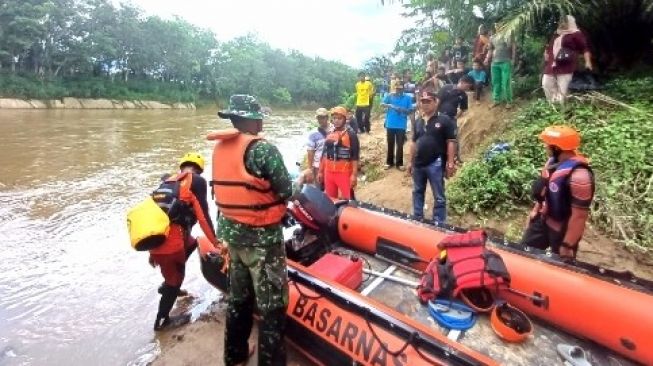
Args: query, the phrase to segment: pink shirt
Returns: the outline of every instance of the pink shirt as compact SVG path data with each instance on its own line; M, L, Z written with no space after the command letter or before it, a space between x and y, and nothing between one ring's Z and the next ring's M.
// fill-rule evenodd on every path
M580 31L565 35L562 41L562 47L563 47L571 51L572 59L564 64L556 63L556 67L552 66L556 56L553 53L553 44L555 37L550 41L546 48L546 51L549 55L548 60L545 60L544 74L551 75L572 74L577 68L577 60L579 55L589 50L585 35Z

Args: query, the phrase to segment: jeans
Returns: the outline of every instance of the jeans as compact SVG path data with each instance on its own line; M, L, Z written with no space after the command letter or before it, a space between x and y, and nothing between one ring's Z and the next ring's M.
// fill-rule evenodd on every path
M397 167L403 166L403 146L405 142L406 136L406 131L403 129L392 128L388 128L386 133L387 135L387 155L386 164L390 166L394 166L396 162Z
M413 183L413 190L412 194L413 202L413 215L420 220L424 217L423 212L425 197L426 183L429 181L434 198L433 215L433 221L442 223L446 222L446 200L444 188L444 179L443 162L441 158L437 158L434 162L426 166L420 167L415 166L412 173Z
M361 133L370 132L370 120L371 106L357 106L355 115Z

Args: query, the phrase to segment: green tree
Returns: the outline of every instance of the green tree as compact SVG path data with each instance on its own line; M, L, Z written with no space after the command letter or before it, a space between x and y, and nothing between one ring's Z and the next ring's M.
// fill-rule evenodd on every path
M441 31L446 31L450 36L461 36L469 40L475 36L478 25L483 24L491 27L495 22L502 24L500 32L516 37L522 46L526 39L548 41L552 36L560 16L569 14L575 16L578 24L590 39L593 51L600 64L609 69L620 68L627 68L647 57L650 63L653 46L653 0L484 0L405 0L400 2L406 10L406 15L416 17L420 29L407 31L397 44L397 50L405 54L404 60L413 61L414 55L426 49L441 48L446 40L429 39L429 33L433 35Z
M307 57L296 51L285 52L274 48L250 35L220 44L212 31L197 27L180 18L164 19L154 16L146 17L140 9L130 4L120 4L111 0L7 0L0 3L0 71L3 67L7 70L0 74L0 94L8 96L49 98L66 96L87 97L108 97L120 99L153 98L169 101L218 100L235 93L249 93L257 95L264 101L285 105L306 103L335 104L347 90L353 87L354 71L341 63Z
M43 1L33 0L5 0L0 6L0 65L11 65L11 71L15 73L17 64L23 62L27 56L30 48L43 32L43 19L45 15L45 7Z

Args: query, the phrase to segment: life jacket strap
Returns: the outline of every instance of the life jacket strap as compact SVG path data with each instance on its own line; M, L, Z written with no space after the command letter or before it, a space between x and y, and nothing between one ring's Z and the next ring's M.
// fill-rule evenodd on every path
M253 190L262 193L267 193L269 192L273 189L270 187L266 189L262 189L251 184L245 182L235 181L212 180L209 183L212 188L216 185L229 186L235 186L244 187L249 190Z
M244 209L258 211L265 210L272 207L279 205L284 205L285 201L281 199L273 202L261 204L248 205L228 204L222 204L216 201L216 203L219 208L232 209Z

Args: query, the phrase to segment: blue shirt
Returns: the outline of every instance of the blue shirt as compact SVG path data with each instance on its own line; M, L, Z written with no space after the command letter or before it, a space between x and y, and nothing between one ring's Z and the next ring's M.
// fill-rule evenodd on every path
M386 114L386 128L401 129L407 129L407 123L408 113L401 113L389 107ZM412 97L406 94L397 95L395 94L389 94L384 98L383 103L395 106L404 109L412 111L413 109Z
M468 76L472 77L477 83L485 83L486 81L486 72L483 70L471 70L468 74Z

